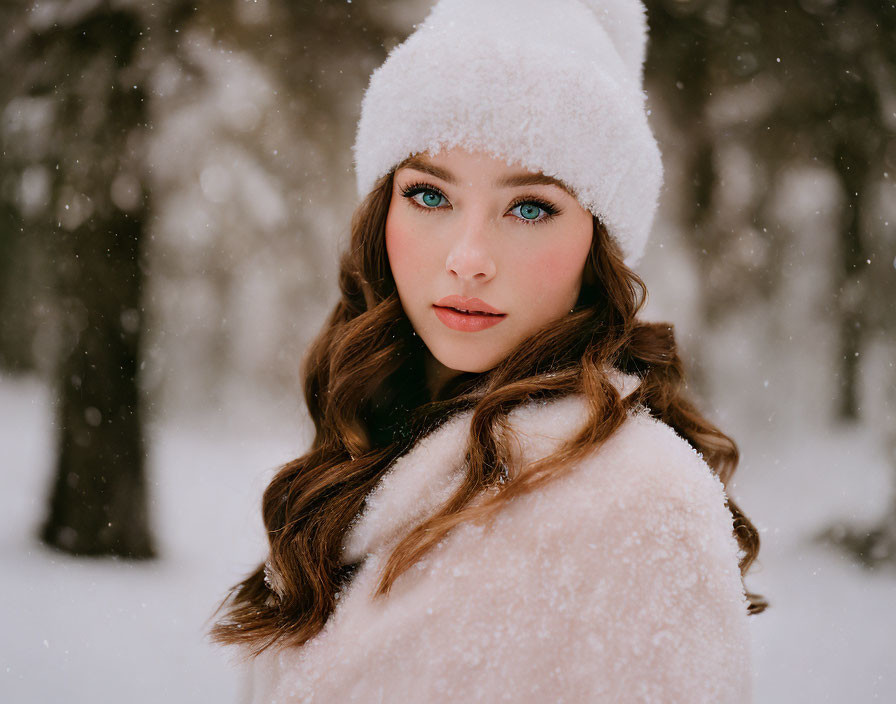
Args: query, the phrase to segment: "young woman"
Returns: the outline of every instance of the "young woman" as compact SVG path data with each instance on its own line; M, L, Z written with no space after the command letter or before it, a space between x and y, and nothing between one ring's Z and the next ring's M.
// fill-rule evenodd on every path
M757 531L724 492L739 457L734 442L707 421L682 394L683 372L671 326L637 319L647 291L633 268L643 252L662 180L659 153L646 119L640 82L647 30L638 0L441 0L421 27L374 74L364 99L355 150L359 190L365 197L353 220L351 244L340 265L341 298L305 361L305 398L317 432L309 453L283 467L265 492L262 508L271 548L265 563L232 590L213 635L221 642L241 645L251 662L251 702L748 702L751 678L748 614L762 611L766 602L744 589L743 576L759 551Z

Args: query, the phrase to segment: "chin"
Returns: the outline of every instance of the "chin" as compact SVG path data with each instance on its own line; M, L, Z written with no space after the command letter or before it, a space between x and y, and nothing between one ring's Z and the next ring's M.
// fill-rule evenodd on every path
M482 373L494 368L506 355L484 353L480 350L468 350L442 349L433 350L433 356L444 366L457 372L472 373Z

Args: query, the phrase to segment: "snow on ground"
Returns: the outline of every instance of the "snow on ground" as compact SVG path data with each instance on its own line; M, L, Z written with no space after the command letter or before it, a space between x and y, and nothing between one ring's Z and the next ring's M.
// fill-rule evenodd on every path
M895 702L896 694L896 568L870 572L844 555L812 540L819 529L840 520L856 525L869 525L885 510L890 493L888 468L868 432L860 429L798 435L786 446L779 438L743 436L742 448L745 458L737 473L743 476L731 494L760 530L760 557L748 576L748 586L771 601L769 610L753 618L755 703L826 702Z
M53 460L51 393L35 379L0 377L0 599L4 608L0 653L0 701L17 703L70 702L235 702L240 686L239 673L222 650L208 644L203 633L220 596L261 556L263 540L257 502L276 465L302 452L309 437L297 411L240 404L240 414L211 409L199 416L170 417L150 427L152 501L161 559L147 564L72 559L41 547L33 537L42 514ZM743 460L731 493L762 532L761 558L748 583L772 602L770 610L753 620L756 703L896 701L893 654L896 650L896 568L871 574L840 555L810 541L815 531L835 517L869 522L885 507L889 490L888 469L867 430L851 429L774 433L746 428L733 433L741 446Z
M259 511L260 496L277 465L299 454L307 442L297 418L281 409L269 416L244 407L239 418L212 410L201 418L175 418L150 428L150 475L155 528L161 559L145 564L71 558L39 546L34 536L42 516L52 468L53 422L49 391L35 380L0 377L0 600L4 606L0 654L0 701L5 703L108 702L148 703L235 702L241 679L222 649L209 645L204 635L211 615L228 588L243 576L263 553L264 540Z

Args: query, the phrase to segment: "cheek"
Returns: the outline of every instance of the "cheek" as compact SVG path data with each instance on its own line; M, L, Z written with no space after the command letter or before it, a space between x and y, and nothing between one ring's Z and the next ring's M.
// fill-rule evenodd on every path
M538 306L561 309L572 306L577 298L581 284L582 274L590 247L590 238L581 237L570 240L567 246L543 246L522 254L515 268L518 273L517 282L528 291L527 298Z
M421 246L421 239L401 212L400 208L390 207L390 211L387 217L385 228L385 241L388 258L393 277L400 294L414 286L417 279L425 265L424 256L426 251Z

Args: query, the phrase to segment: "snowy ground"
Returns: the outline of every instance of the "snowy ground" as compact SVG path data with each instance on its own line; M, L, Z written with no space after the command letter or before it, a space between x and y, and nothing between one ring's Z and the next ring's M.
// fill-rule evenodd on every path
M760 559L747 578L751 589L765 595L772 605L765 613L753 619L755 703L769 702L896 702L896 569L870 572L840 554L812 540L819 528L839 519L854 525L870 524L885 508L889 495L889 477L883 457L870 450L863 431L853 430L799 437L788 446L765 438L743 439L742 448L750 458L737 470L744 477L732 493L761 531Z
M295 410L243 407L239 417L211 409L200 417L171 418L151 428L151 475L155 523L162 559L147 565L69 559L40 547L33 537L42 513L52 463L53 427L49 392L35 380L0 377L0 600L4 606L0 654L0 701L13 703L88 702L235 702L240 680L223 653L204 640L205 623L223 592L261 555L262 535L257 501L275 465L300 453L308 439ZM862 430L787 432L787 440L766 433L737 431L744 458L733 493L762 532L761 563L748 583L771 600L773 608L754 620L756 703L896 701L896 570L872 574L810 540L815 530L835 517L868 521L883 509L889 491L887 467Z

